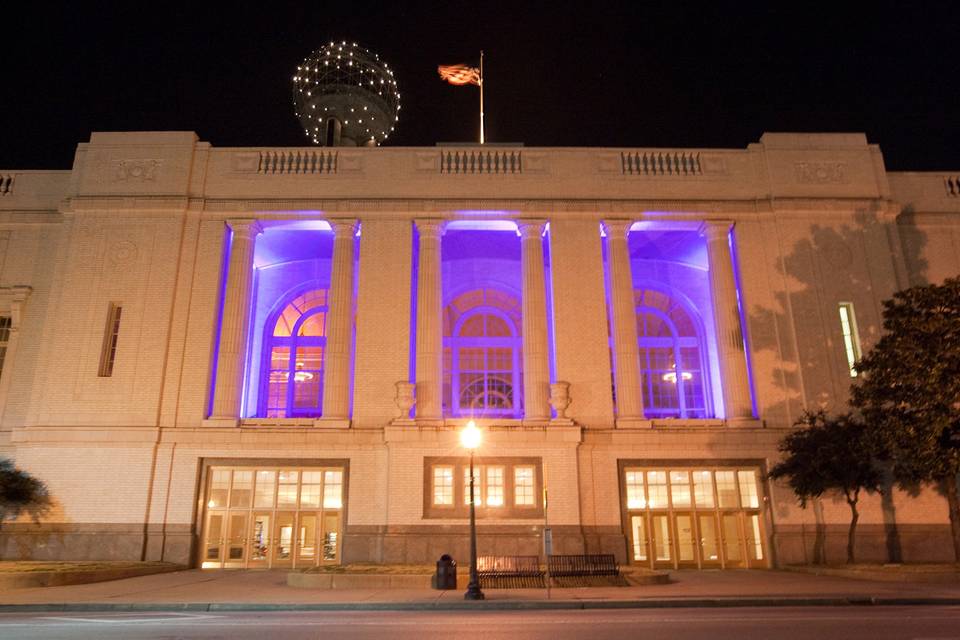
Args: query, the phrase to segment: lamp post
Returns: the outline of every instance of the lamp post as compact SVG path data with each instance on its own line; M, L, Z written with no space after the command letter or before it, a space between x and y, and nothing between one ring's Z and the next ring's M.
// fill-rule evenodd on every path
M481 433L474 421L470 420L460 434L461 444L470 452L469 479L470 537L470 577L468 587L464 596L464 600L483 600L485 597L480 587L477 563L476 536L475 497L474 462L474 451L479 445L481 441Z

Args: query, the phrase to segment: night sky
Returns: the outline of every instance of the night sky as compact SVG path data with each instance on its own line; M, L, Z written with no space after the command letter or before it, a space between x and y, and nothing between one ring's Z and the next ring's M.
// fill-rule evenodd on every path
M547 3L442 2L420 5L399 1L252 3L230 11L166 2L128 2L117 5L30 3L34 8L3 9L0 43L0 169L69 168L76 145L94 130L192 130L215 146L304 146L308 144L293 113L291 79L299 61L330 39L355 41L377 53L394 68L402 97L401 117L389 147L476 140L478 109L477 87L454 87L439 80L436 65L475 61L484 48L487 141L543 146L709 147L743 148L766 131L862 131L883 149L888 168L898 170L960 170L960 5L948 2L797 3L729 4L561 2Z

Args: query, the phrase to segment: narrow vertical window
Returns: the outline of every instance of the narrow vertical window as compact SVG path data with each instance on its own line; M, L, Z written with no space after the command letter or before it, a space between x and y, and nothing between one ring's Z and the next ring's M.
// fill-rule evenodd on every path
M858 375L854 364L861 359L861 353L860 344L853 304L848 302L841 302L838 306L845 351L848 363L849 371L851 377L855 377Z
M514 468L514 501L516 506L535 506L534 492L535 488L534 467L530 466L519 466Z
M644 486L644 475L642 471L626 471L627 509L643 509L647 507Z
M433 468L433 504L440 506L449 506L453 505L454 499L453 472L453 467L449 466L437 466Z
M486 504L490 507L500 507L504 505L504 467L498 466L488 466L486 469Z
M117 347L122 308L118 303L110 303L108 307L107 319L105 328L98 374L101 377L108 377L112 376L114 366Z
M11 327L11 317L0 317L0 375L2 375L6 354L10 337Z

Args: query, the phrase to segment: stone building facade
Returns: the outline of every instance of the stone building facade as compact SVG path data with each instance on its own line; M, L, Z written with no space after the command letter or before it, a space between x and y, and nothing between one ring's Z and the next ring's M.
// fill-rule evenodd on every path
M657 567L767 567L810 560L818 537L825 536L828 557L842 557L847 506L827 498L801 510L789 490L766 479L778 442L804 408L842 408L852 379L850 360L878 339L881 302L899 288L960 274L960 185L957 174L886 172L880 150L859 134L766 134L745 149L530 148L512 144L397 148L215 148L189 132L93 133L68 171L0 171L0 451L49 485L56 507L40 525L17 521L0 531L3 557L169 560L204 567L277 567L360 561L425 563L445 552L466 558L465 454L457 431L474 418L484 431L477 472L480 553L537 554L546 517L559 552L611 552L622 561ZM867 498L862 510L859 558L883 561L897 548L905 561L951 560L945 500L927 491Z

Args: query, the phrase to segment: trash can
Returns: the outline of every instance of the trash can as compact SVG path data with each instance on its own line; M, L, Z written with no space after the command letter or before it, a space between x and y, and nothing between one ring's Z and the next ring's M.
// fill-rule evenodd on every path
M457 565L450 555L444 553L436 563L436 573L434 577L434 588L440 590L452 590L457 588Z

